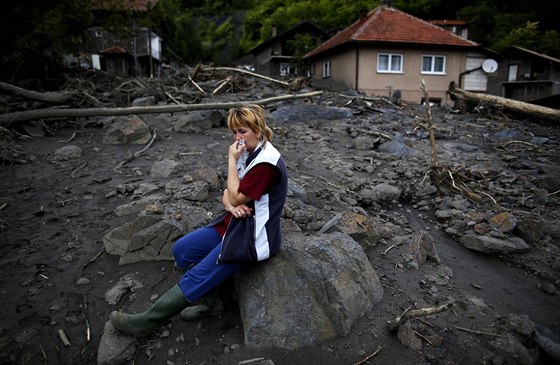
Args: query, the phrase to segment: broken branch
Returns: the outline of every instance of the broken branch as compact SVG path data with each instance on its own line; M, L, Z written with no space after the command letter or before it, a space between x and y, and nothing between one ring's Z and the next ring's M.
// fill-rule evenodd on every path
M188 76L189 81L203 94L205 94L205 91L190 77L192 76Z
M58 335L61 340L64 344L66 346L71 346L71 344L68 339L63 329L58 329L57 332Z
M436 151L436 147L434 131L434 126L431 109L429 100L429 96L425 85L425 81L423 79L421 89L423 91L425 103L427 108L428 118L428 126L429 138L432 150L431 158L432 166L433 167L437 166L438 164Z
M113 170L113 171L118 172L119 169L124 165L129 162L138 157L145 151L149 148L151 147L157 136L157 132L154 128L152 137L148 144L143 148L133 154L124 161L118 164Z
M278 80L258 74L248 71L241 69L234 68L228 67L202 67L202 71L231 71L238 72L250 75L256 77L265 79L285 86L289 86L288 82Z
M485 335L497 337L507 337L505 336L494 333L473 330L457 326L453 326L456 328L462 331L468 332L481 335Z
M354 364L355 365L360 365L364 364L379 353L385 346L384 345L380 345L376 350L375 352L369 355L360 361Z
M71 174L71 178L75 178L76 173L89 164L88 163L87 161L85 162L79 166L74 170L73 170Z
M68 102L74 95L70 93L56 92L47 92L43 93L25 89L6 83L0 81L0 91L8 92L12 94L30 99L49 103L54 104L63 104Z
M401 316L397 317L393 320L387 321L388 327L391 331L395 331L402 325L408 321L411 318L426 316L442 312L449 309L453 307L455 302L453 301L437 307L424 308L412 310L407 309Z

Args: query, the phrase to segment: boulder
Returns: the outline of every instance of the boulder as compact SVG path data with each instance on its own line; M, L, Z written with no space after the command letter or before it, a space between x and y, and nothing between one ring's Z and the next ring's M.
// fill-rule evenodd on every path
M176 173L182 170L182 165L178 162L174 160L165 159L158 161L154 162L150 171L150 177L160 177L167 178Z
M139 117L135 115L119 118L114 121L110 126L103 138L103 144L147 144L150 140L152 136L148 125Z
M104 246L107 253L120 256L119 265L133 262L146 261L173 260L172 248L176 239L189 232L205 224L207 217L207 211L199 207L186 206L182 209L167 208L163 213L153 214L143 212L132 222L112 230L103 237Z
M117 330L113 326L109 320L105 325L97 353L97 365L116 365L123 364L128 361L129 361L136 351L138 343L134 337L130 336L123 336L118 334Z
M469 233L459 238L459 243L471 250L489 254L504 254L527 251L530 247L524 240L518 237L510 237L503 239L498 238L487 235L479 235L475 233Z
M396 133L393 140L384 143L379 146L378 150L381 152L390 154L398 156L402 156L410 154L414 150L405 144L404 136L400 133Z
M245 332L245 344L250 345L288 349L294 349L334 337L347 335L355 322L365 314L373 311L382 298L383 290L376 273L359 244L349 236L341 232L311 236L305 236L301 233L291 232L286 236L280 253L265 263L259 263L241 270L236 276L240 310Z
M375 204L388 203L394 200L398 200L402 192L400 188L384 183L382 183L370 188L365 188L361 190L358 194L362 201L367 204Z
M121 205L115 208L114 212L116 216L124 216L132 214L136 214L144 210L147 206L155 204L163 197L159 196L154 195L154 196L147 197L136 200L126 204Z
M198 133L215 127L219 127L224 116L221 112L209 110L201 110L197 111L193 111L186 114L180 115L175 123L174 128L175 131L181 133Z

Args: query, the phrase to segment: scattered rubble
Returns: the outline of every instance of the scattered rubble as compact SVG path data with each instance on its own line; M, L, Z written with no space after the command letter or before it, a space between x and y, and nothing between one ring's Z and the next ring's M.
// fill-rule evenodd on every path
M90 90L83 106L151 108L182 103L218 105L214 110L100 117L37 124L46 134L31 141L25 128L0 129L1 186L0 231L7 250L3 259L4 291L18 294L4 304L5 320L0 327L1 362L36 363L46 360L87 364L216 362L241 364L322 363L364 363L373 358L382 363L456 363L482 361L500 363L558 362L560 264L558 196L560 181L558 128L544 122L513 120L504 115L468 113L448 107L417 106L381 98L369 98L353 93L313 93L309 88L295 91L302 98L276 99L267 104L276 145L287 161L290 175L289 194L283 217L285 244L282 253L265 264L242 270L225 291L229 311L224 317L188 325L177 318L142 342L115 332L107 321L111 309L142 310L182 274L172 264L171 247L177 237L208 222L221 209L220 196L225 179L225 152L232 139L224 124L224 106L294 91L289 86L249 75L230 76L230 70L215 68L169 76L178 86L168 92L145 79L123 82L102 96ZM60 344L60 329L70 344L59 348L42 340L38 347L33 338L49 338ZM124 102L121 92L141 97ZM75 99L76 93L65 93L66 101Z

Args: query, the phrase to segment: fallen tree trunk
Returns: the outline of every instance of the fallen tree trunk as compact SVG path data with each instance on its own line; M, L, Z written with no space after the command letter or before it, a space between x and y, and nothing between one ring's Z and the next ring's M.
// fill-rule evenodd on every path
M63 92L38 92L21 88L4 82L0 82L0 91L4 91L15 95L24 97L28 99L45 102L53 104L62 104L66 103L70 100L75 96L73 93Z
M475 93L456 88L454 82L452 82L449 87L448 91L451 96L458 99L468 101L481 102L498 105L507 110L537 118L560 122L560 110L541 106L524 102L492 95Z
M313 92L300 94L292 94L251 101L243 101L220 103L196 104L185 104L158 106L135 107L119 108L97 108L75 109L42 109L10 113L0 115L0 126L6 126L15 123L34 120L43 120L55 118L89 117L98 116L116 116L138 114L152 114L182 112L196 110L223 109L228 109L250 104L266 105L275 102L294 99L308 98L322 94L322 90Z

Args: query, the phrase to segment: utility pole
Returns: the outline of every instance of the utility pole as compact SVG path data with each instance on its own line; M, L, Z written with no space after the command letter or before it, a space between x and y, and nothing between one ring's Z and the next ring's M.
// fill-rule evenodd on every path
M137 35L136 29L136 25L135 18L133 18L133 73L135 77L138 76L137 71L137 41L136 37Z

